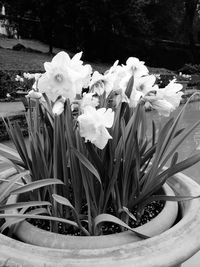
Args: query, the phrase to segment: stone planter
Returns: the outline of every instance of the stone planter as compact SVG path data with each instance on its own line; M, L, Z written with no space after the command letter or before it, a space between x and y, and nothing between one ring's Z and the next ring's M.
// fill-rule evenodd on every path
M77 248L73 249L67 248L58 249L32 245L12 239L4 235L0 235L0 264L6 263L6 266L22 266L27 267L32 266L39 267L46 266L51 267L56 266L60 267L69 266L81 266L85 267L102 266L110 267L119 266L125 267L132 266L136 267L177 266L190 257L200 249L200 200L196 199L191 201L186 201L180 204L181 218L174 226L164 232L145 240L141 240L137 242L131 242L130 237L131 233L127 232L122 234L124 240L119 244L112 243L117 239L117 235L111 235L103 237L106 244L110 243L111 245L106 247L96 248L88 247L88 249L84 248ZM200 186L183 174L177 174L169 180L169 184L173 189L177 195L187 196L191 195L196 196L200 194ZM81 236L76 239L78 241ZM49 241L53 242L54 240Z
M131 232L127 232L109 235L107 236L92 236L88 237L84 236L79 237L75 236L70 236L53 233L40 229L32 225L26 221L24 221L15 226L14 233L18 239L28 244L51 248L68 249L93 249L106 248L134 242L142 240L141 238ZM166 203L162 211L153 219L149 222L139 227L135 228L135 230L147 236L152 237L160 234L170 228L174 223L177 217L178 211L178 206L177 202L166 202ZM173 196L174 194L173 190L166 184L164 187L165 194ZM7 204L16 203L17 197L16 195L12 195L8 200ZM18 212L14 210L12 211L14 214ZM8 213L12 213L9 210Z

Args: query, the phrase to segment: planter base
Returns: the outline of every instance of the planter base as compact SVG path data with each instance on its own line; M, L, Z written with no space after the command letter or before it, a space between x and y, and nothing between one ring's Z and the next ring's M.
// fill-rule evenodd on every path
M4 266L25 267L68 267L66 266L73 267L116 267L128 267L132 266L137 267L158 267L169 266L173 267L178 266L197 252L200 248L200 199L194 199L194 200L181 203L183 217L178 223L168 230L163 233L151 238L137 242L114 246L109 248L91 249L57 249L41 247L27 244L10 238L1 234L0 237L0 263L8 264ZM195 196L200 195L200 186L192 180L183 174L177 174L168 181L178 195L191 195Z

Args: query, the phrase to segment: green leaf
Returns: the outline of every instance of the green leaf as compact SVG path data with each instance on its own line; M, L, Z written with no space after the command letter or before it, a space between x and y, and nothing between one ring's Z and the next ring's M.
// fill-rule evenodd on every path
M101 185L101 179L97 170L96 169L86 157L81 153L77 150L73 148L70 149L73 151L73 152L84 166L92 173L94 174L94 175L98 180Z
M11 148L8 146L0 143L0 154L6 158L10 159L11 160L22 161L16 149Z
M53 194L52 196L56 202L57 202L72 209L73 210L75 214L75 218L79 227L83 232L86 235L90 235L88 231L82 226L80 221L79 219L79 215L76 211L74 207L67 198L60 196L56 194Z
M160 167L161 168L165 165L168 160L180 145L185 141L187 136L200 124L200 120L194 124L191 128L186 131L177 143L178 144L175 144L171 150L163 161ZM181 131L178 132L182 133L183 128L182 130L181 128Z
M36 208L34 209L29 211L25 214L44 214L42 215L46 214L49 214L48 210L45 208ZM26 212L21 212L21 209L19 213L22 214Z
M95 217L94 222L94 224L95 230L97 226L101 223L105 222L109 222L120 225L121 226L131 231L140 237L145 239L148 238L147 236L143 235L143 234L136 231L132 228L128 226L128 225L118 218L114 216L109 214L104 213L102 214L101 214Z
M17 175L12 176L12 180L8 180L8 184L4 187L3 186L1 187L0 196L0 203L5 199L10 192L13 187L16 186L21 186L24 184L19 185L17 182L21 179L22 179L22 177L30 173L28 172L30 171L26 171L19 174L15 174ZM3 187L3 191L2 189Z
M93 144L89 143L91 142L86 142L88 143L85 143L85 145L89 153L90 156L91 154L91 160L93 160L93 163L96 167L101 176L101 178L104 172L104 166L102 161L94 147Z
M159 195L154 195L150 196L143 201L141 202L140 206L140 210L141 210L147 205L153 202L154 201L171 201L175 202L182 201L187 201L195 199L200 198L200 195L196 196L175 196Z
M173 158L172 158L170 166L172 167L173 166L177 163L178 159L178 152L176 152L173 156Z
M17 224L18 223L19 223L25 220L24 218L19 218L13 217L7 216L9 217L5 216L8 214L4 214L6 219L5 223L1 226L0 231L3 232L6 228ZM30 215L35 214L33 215L38 214L36 215L40 214L44 214L47 213L47 210L43 208L39 208L32 210L27 213L28 214ZM24 214L27 209L28 208L23 208L16 214ZM14 212L11 211L14 216L15 212L14 210Z
M133 74L129 80L127 87L125 91L125 93L129 99L131 94L131 93L133 89L134 81L134 77Z
M71 208L71 209L75 210L74 206L72 205L68 199L59 195L55 194L52 195L52 196L55 201L61 204Z
M12 204L8 204L2 205L0 207L0 211L3 211L13 209L17 209L27 207L25 208L32 207L47 205L50 205L51 207L51 203L46 201L30 201L28 202L20 202Z
M0 218L7 218L9 219L7 224L2 225L0 229L2 233L5 229L5 228L10 227L10 226L22 221L26 219L36 219L47 220L60 222L68 224L73 226L77 228L78 228L78 224L70 220L64 219L63 218L47 216L43 215L25 214L0 214Z
M21 187L17 189L12 191L11 194L19 194L24 193L35 190L36 189L46 186L57 184L63 184L63 182L61 180L52 178L46 178L48 179L44 179L32 182Z
M169 172L169 176L171 176L188 168L192 166L200 161L200 152L198 153L197 153L186 159L178 163L167 170Z
M4 156L0 156L0 162L1 160L4 165L7 164L7 170L10 169L11 171L12 167L17 171L14 172L21 172L21 168L17 165L21 165L19 164L23 165L23 163L18 161L17 162L12 159L5 158Z
M73 226L78 228L78 224L70 220L65 219L57 217L48 216L42 215L26 214L14 214L10 213L12 214L0 214L0 218L6 218L21 219L25 220L26 219L38 219L45 220L56 221L72 225ZM16 222L12 223L12 224L16 224L14 223Z
M136 217L130 212L128 208L123 206L123 211L131 218L135 221L137 221Z
M154 120L152 122L152 147L155 143L156 135L156 126Z
M168 120L168 121L164 126L160 132L156 147L155 155L152 164L150 172L143 177L147 178L143 181L143 193L150 190L149 189L154 185L155 181L156 174L158 171L158 166L162 156L167 148L167 144L169 145L170 141L169 143L168 137L172 134L169 133L173 131L173 128L171 131L171 129L174 124L173 125L174 119L172 118Z

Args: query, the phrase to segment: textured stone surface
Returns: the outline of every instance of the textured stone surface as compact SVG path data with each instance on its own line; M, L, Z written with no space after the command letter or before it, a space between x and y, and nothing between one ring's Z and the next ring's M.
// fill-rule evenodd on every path
M138 267L151 267L176 266L198 251L200 247L200 215L199 211L200 205L200 199L189 201L182 203L184 218L173 227L161 234L152 238L136 242L104 249L51 249L30 245L14 240L3 235L0 235L0 257L1 261L9 259L8 266L39 267L67 267L79 267L77 266L86 267L108 267L127 267L131 266ZM170 183L174 185L176 193L183 195L196 195L200 194L200 187L194 182L181 174L176 176L176 179L172 179ZM15 265L11 265L14 263L18 263Z

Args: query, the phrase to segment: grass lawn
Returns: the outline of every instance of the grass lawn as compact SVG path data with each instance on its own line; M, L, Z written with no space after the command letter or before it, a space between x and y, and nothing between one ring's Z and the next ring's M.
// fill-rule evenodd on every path
M36 53L32 52L16 51L9 49L0 48L0 70L22 70L26 72L37 71L44 71L43 64L47 61L51 61L53 55L50 55L46 53ZM103 72L109 68L110 66L109 64L105 65L107 64L90 63L92 66L94 70L98 70L99 72Z
M0 70L17 70L30 71L28 72L35 71L43 71L43 63L46 61L51 61L53 56L46 53L44 53L48 51L48 45L45 44L36 40L20 39L21 40L7 38L5 37L0 37ZM11 48L18 43L22 44L27 48L29 48L43 52L43 53L26 52L22 51L15 51ZM112 63L110 64L95 63L87 62L93 66L93 70L97 70L102 73L110 67ZM149 68L151 73L167 74L171 74L171 71L164 68ZM62 49L54 48L54 53L59 51ZM132 56L137 56L136 54ZM146 59L139 59L142 60Z
M36 53L32 53L20 51L15 51L1 48L0 51L0 69L3 70L17 70L32 71L30 70L42 71L43 69L43 63L46 61L50 61L52 57L53 56L47 55L49 54Z

